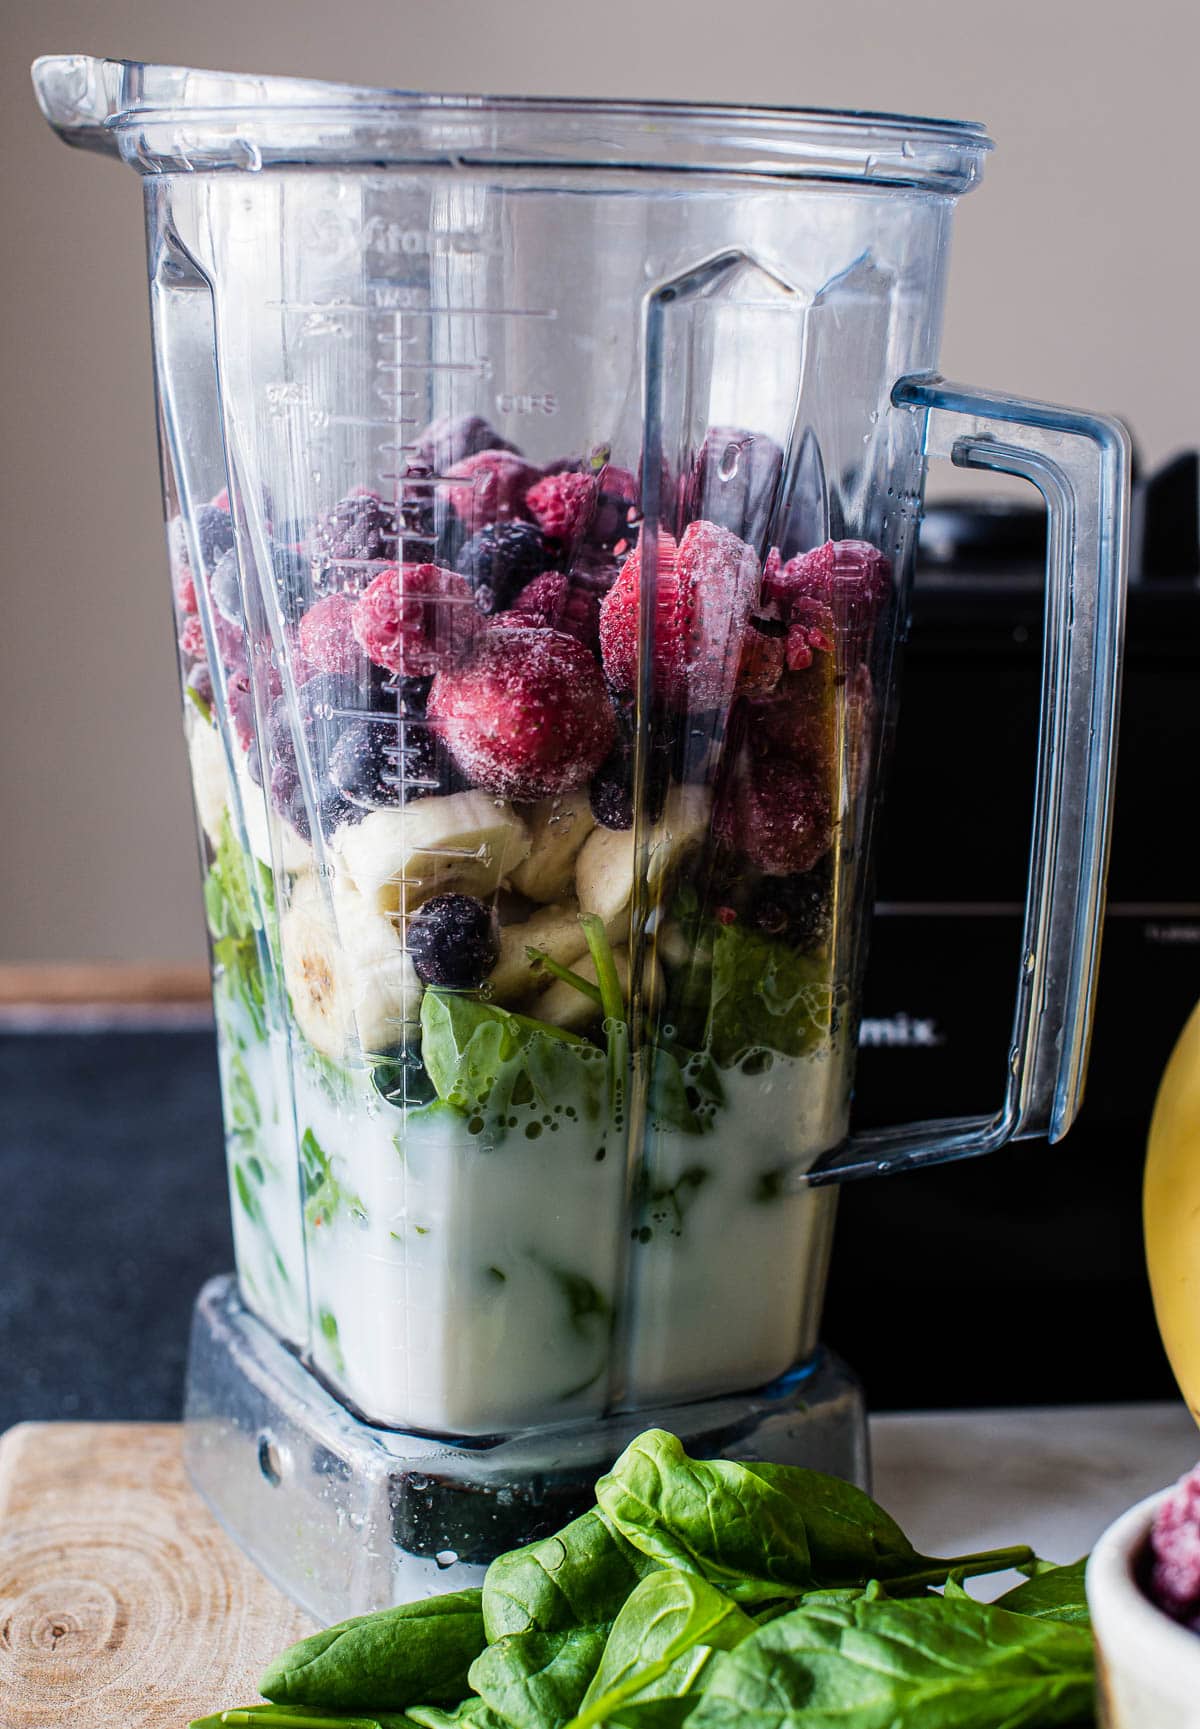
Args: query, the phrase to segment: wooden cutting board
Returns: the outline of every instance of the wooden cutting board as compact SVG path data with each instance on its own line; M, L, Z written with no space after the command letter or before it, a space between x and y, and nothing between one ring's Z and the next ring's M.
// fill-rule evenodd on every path
M278 1650L314 1629L311 1621L261 1576L224 1535L185 1481L178 1425L57 1423L19 1425L0 1437L0 1729L181 1729L192 1717L259 1700L256 1678Z

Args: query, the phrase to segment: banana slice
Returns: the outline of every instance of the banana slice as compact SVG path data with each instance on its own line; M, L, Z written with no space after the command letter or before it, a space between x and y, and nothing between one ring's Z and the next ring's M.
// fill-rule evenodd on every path
M587 996L565 981L555 980L531 1007L529 1012L550 1023L568 1030L579 1030L595 1020L600 1012L598 1006ZM623 994L628 1001L630 974L629 949L624 947L613 950L613 958ZM648 983L647 1005L652 1012L663 988L663 974L655 962L652 972L645 975ZM572 964L572 970L591 983L597 980L596 968L590 953Z
M246 756L239 756L236 772L245 824L247 841L253 855L269 869L273 868L270 840L270 823L274 823L278 832L282 868L292 874L313 866L314 856L311 847L291 824L275 812L268 813L266 793L251 778L246 765Z
M336 843L343 864L358 889L377 912L409 914L434 894L456 891L486 897L528 857L530 842L525 826L508 803L478 791L469 791L415 801L404 807L374 811L360 823L340 830Z
M341 1062L357 1043L365 1053L377 1053L419 1037L421 986L392 919L374 909L353 886L343 881L332 883L333 917L331 921L319 880L312 874L297 878L279 924L285 978L299 1030L319 1052Z
M635 862L633 830L612 830L597 826L585 842L576 865L576 886L581 909L599 914L608 926L627 908L632 898ZM650 832L646 883L651 894L661 886L670 871L708 830L712 795L706 786L687 784L670 788L659 823Z
M502 1005L514 1003L546 987L552 975L534 970L526 954L526 946L536 946L560 964L570 966L587 950L587 940L579 921L579 906L571 901L542 908L526 921L505 926L500 929L500 957L489 978L493 999Z
M577 791L542 801L525 809L524 817L530 836L531 847L529 855L511 875L514 888L531 899L545 903L559 902L570 892L577 854L596 825L586 791Z
M188 726L188 748L195 806L203 830L213 848L217 846L224 817L230 803L230 790L223 746L216 726L196 716L195 723Z

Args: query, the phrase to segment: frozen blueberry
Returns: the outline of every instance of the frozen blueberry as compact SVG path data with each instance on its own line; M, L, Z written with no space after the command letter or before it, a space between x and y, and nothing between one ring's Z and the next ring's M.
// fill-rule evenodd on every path
M222 555L213 569L209 581L210 596L217 610L228 622L240 625L242 621L242 610L237 555L232 549Z
M397 543L397 520L394 507L372 491L352 494L342 500L316 524L315 540L320 551L333 561L354 563L384 560L394 557Z
M474 897L462 894L445 894L426 901L410 920L407 931L407 949L419 978L428 985L451 989L471 989L480 985L499 959L499 944L490 908Z
M312 560L306 553L290 545L282 544L277 541L273 545L271 551L273 569L278 592L282 598L296 597L303 592L303 585L312 573Z
M616 704L618 735L612 750L593 776L589 788L589 797L592 813L599 825L612 829L628 829L633 825L634 733L635 718L631 701ZM655 724L651 731L646 777L647 813L650 821L657 821L661 814L670 774L673 731L664 724Z
M205 572L212 571L220 558L233 547L235 538L232 520L229 512L211 504L203 504L194 512L193 531Z
M214 700L214 689L210 670L206 662L199 662L192 668L187 680L187 687L196 700L211 711Z
M511 520L483 527L469 539L458 554L455 567L471 583L480 610L488 614L505 610L523 587L553 564L541 531L535 524L520 520Z
M400 804L443 791L442 748L429 726L419 719L381 719L354 722L343 729L329 755L329 774L332 784L347 800L368 810Z

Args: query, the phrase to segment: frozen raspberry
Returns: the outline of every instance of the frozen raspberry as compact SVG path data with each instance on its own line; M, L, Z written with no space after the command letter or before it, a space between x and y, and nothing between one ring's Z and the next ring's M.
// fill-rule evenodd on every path
M745 539L755 540L764 534L769 522L782 470L782 453L778 444L764 434L737 427L719 426L710 428L692 470L685 496L686 515L719 524Z
M300 619L298 630L299 646L306 662L315 671L352 676L362 667L362 650L353 633L352 625L357 603L345 594L332 593L316 601Z
M415 461L436 475L443 475L456 464L485 450L505 451L518 456L522 454L516 446L501 437L485 419L477 415L444 416L429 423L417 438L414 451Z
M231 506L228 488L223 488L209 501L213 507L227 514L231 513Z
M757 759L743 754L715 804L712 829L716 838L740 852L766 875L784 877L811 870L828 851L832 842L832 816L826 776L806 764L782 759Z
M314 539L318 550L334 563L351 564L375 562L395 556L398 529L395 509L376 492L361 489L344 497L316 524Z
M791 559L762 584L764 600L777 608L785 623L790 624L794 616L800 616L800 602L815 602L829 609L837 635L866 638L891 594L891 565L884 555L869 543L850 540L829 543Z
M797 674L785 671L772 692L746 702L741 712L748 752L755 757L780 757L829 765L832 759L835 738L837 690L832 660L823 660L810 670Z
M471 583L479 611L490 614L507 607L518 590L554 561L547 556L545 539L539 527L531 522L513 520L487 526L479 530L462 548L455 560L455 568Z
M1200 1469L1199 1465L1175 1484L1158 1509L1151 1532L1150 1545L1153 1562L1150 1583L1151 1595L1160 1608L1177 1620L1200 1632Z
M591 518L596 496L596 483L593 476L584 473L562 472L545 476L530 487L525 496L525 511L539 526L548 539L569 544L581 537Z
M415 677L431 675L465 649L481 620L468 584L461 575L431 564L386 567L367 587L354 606L352 625L353 635L372 661L394 673Z
M184 656L197 661L206 662L207 653L200 619L195 613L186 618L178 638L179 648Z
M198 612L198 606L194 581L190 568L184 563L175 569L175 595L178 608L185 618Z
M230 718L237 741L242 750L248 751L255 735L255 719L253 697L247 675L239 674L227 680L227 698Z
M836 645L836 628L832 608L815 598L804 597L794 601L791 606L786 639L786 661L789 671L798 672L811 667L817 654L832 654Z
M783 672L787 642L783 627L772 620L751 616L743 639L742 652L738 670L736 690L739 695L763 696L772 692L778 684Z
M654 652L654 695L664 706L698 711L727 706L735 683L747 621L757 598L760 565L752 549L728 530L710 522L692 522L677 544L666 532L659 532ZM641 541L625 562L601 609L600 634L606 675L617 691L632 691L636 684L640 629Z
M516 599L510 611L496 616L493 626L520 626L555 629L570 634L594 652L599 648L599 596L562 573L548 570L530 583Z
M447 501L468 533L472 534L487 525L525 516L524 501L526 493L540 477L540 471L512 452L488 448L454 464L444 472L445 476L438 495Z
M506 798L529 802L582 786L607 754L615 734L615 719L595 658L571 636L554 630L516 627L488 630L478 637L463 665L438 673L429 698L428 715L437 721L457 765L473 784Z

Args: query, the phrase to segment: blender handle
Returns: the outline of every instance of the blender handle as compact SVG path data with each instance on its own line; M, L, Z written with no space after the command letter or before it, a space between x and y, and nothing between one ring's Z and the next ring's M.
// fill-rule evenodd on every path
M1130 442L1123 425L1113 419L946 383L932 374L901 378L891 392L894 406L924 417L924 454L949 458L955 465L1020 475L1040 489L1048 510L1044 651L1035 803L1022 947L1005 1092L1001 1108L991 1117L940 1119L856 1133L817 1162L804 1181L814 1186L980 1155L1012 1139L1044 1135L1056 1142L1071 1125L1082 1100L1104 905L1114 771L1129 530Z

